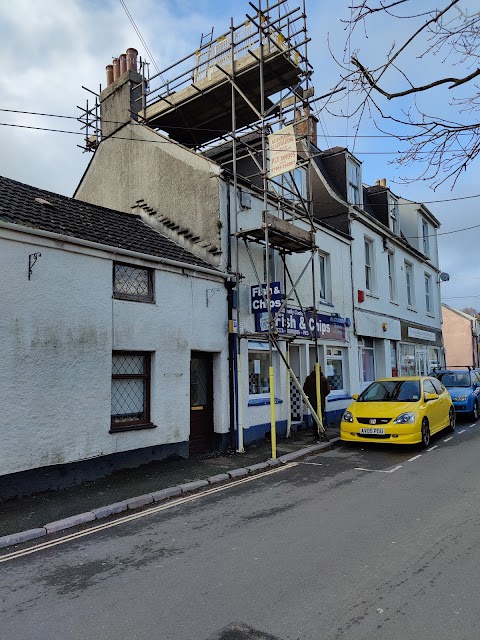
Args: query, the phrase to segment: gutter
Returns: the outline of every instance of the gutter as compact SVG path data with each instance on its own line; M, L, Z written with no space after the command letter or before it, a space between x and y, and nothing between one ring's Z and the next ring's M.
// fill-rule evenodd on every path
M113 247L113 246L81 239L71 236L25 226L0 220L0 228L11 230L66 243L104 251L112 254L142 259L148 261L197 272L222 278L228 280L233 277L229 274L215 269L191 264L167 258L152 255L121 248Z

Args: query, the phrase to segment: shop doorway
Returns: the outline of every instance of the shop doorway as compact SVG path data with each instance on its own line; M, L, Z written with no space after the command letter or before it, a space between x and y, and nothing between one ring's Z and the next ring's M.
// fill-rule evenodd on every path
M416 374L420 376L428 375L428 361L427 352L426 348L421 348L417 346L415 350Z

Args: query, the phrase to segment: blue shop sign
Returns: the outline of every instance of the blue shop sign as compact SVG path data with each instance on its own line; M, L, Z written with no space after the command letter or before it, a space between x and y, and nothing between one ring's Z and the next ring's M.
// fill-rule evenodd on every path
M267 303L266 298L267 294L266 289L267 286L265 282L260 288L259 285L251 286L251 313L257 314L267 312ZM280 282L270 282L270 298L271 310L275 313L281 306L283 298Z
M276 327L279 334L290 335L306 338L314 337L316 332L318 338L326 340L345 340L345 327L346 323L344 318L317 313L316 322L313 312L307 311L304 315L301 309L287 307L276 319ZM268 314L264 312L255 314L255 330L258 332L268 332Z

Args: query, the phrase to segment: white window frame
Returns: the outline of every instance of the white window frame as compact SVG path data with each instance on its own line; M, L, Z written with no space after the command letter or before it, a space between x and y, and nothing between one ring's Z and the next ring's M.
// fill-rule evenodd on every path
M423 253L428 257L430 256L430 252L429 231L429 227L428 222L424 219L422 217L422 227L423 249Z
M253 392L251 391L250 376L250 355L254 356L257 355L262 356L264 360L266 355L269 359L269 346L268 342L258 341L254 341L248 340L247 365L249 398L270 398L269 361L268 364L267 376L268 387L268 391ZM276 361L278 356L274 348L273 360L274 358L274 373L276 376Z
M426 313L432 316L434 312L433 305L433 300L432 275L426 272L424 273L425 293L425 301Z
M400 231L399 220L399 209L398 200L389 193L388 196L388 207L389 211L390 227L391 231L397 235L399 235Z
M326 253L318 251L319 265L319 295L321 302L331 303L330 271L330 255Z
M393 251L388 251L387 256L388 269L389 287L389 294L391 303L397 301L396 274L395 265L395 255Z
M374 293L375 289L375 270L374 247L374 240L364 235L365 268L365 288L368 293Z
M342 395L346 395L346 375L345 366L347 361L346 352L345 348L330 346L325 347L326 359L326 371L327 379L329 376L329 363L333 361L341 361L342 377L342 387L339 389L333 389L332 387L329 396ZM334 354L333 351L340 352Z
M347 200L350 204L355 205L362 206L363 202L362 184L361 175L361 165L351 157L347 157L347 169L346 173L347 179Z
M413 264L405 260L404 264L405 268L405 280L406 284L407 304L408 308L414 308L415 306L414 266Z

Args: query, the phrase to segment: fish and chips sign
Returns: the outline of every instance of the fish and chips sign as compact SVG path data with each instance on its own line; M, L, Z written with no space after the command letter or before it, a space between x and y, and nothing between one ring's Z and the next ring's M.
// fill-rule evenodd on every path
M311 339L314 335L325 340L345 340L345 319L340 317L317 313L315 317L311 310L304 313L301 309L285 307L278 315L283 299L280 282L271 282L270 287L270 300L271 312L275 319L276 331L281 335L287 335ZM255 316L255 332L268 332L268 314L266 300L266 283L261 288L257 286L251 286L251 311Z
M268 175L269 179L277 176L295 169L297 160L297 147L295 134L293 125L290 125L268 136L269 153L270 165Z

